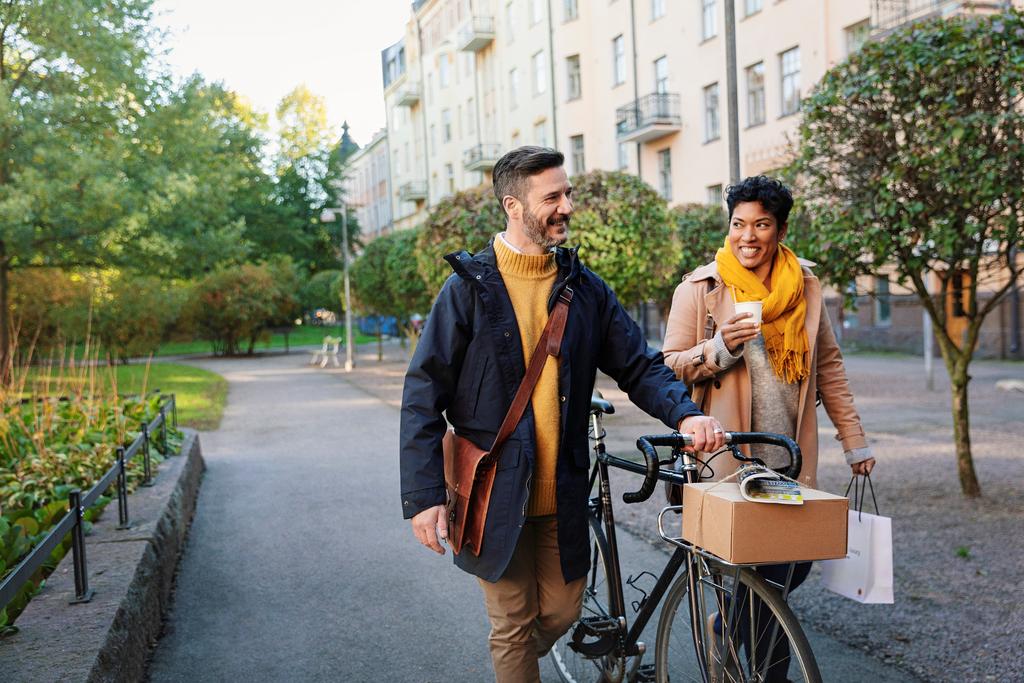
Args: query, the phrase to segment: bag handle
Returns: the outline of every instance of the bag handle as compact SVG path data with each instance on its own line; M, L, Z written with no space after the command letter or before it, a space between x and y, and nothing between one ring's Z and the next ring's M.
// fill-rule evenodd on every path
M852 486L854 489L854 500L855 508L858 512L858 521L862 521L864 495L869 488L876 515L880 514L873 488L873 484L870 478L870 474L862 475L866 481L866 486L859 485L858 475L853 475L843 496L848 496Z
M518 388L511 405L499 429L494 442L486 458L488 462L495 462L500 455L500 449L511 435L522 417L545 364L548 356L559 357L569 306L573 297L573 290L567 285L560 294L534 351L524 377Z

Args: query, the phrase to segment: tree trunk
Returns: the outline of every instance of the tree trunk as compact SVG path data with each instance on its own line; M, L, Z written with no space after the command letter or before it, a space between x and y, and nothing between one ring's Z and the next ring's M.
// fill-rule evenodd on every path
M11 328L9 298L9 263L6 256L5 244L0 240L0 385L5 387L10 385L12 379L13 353L10 332Z
M379 314L377 317L377 327L376 325L377 333L378 361L378 362L382 362L383 358L382 335L382 326L381 317Z
M981 497L981 491L973 463L971 451L969 424L968 385L970 378L967 372L967 363L957 362L954 366L954 372L951 377L952 385L952 410L958 472L962 491L965 496L972 498Z

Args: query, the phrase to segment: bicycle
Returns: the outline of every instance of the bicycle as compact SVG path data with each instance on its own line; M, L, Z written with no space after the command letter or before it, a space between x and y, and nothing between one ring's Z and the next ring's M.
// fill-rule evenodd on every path
M780 644L789 642L788 680L820 683L821 675L807 639L786 601L796 564L790 564L783 584L771 584L754 571L754 565L735 565L665 532L664 518L670 512L682 513L682 505L663 508L657 520L661 537L676 547L652 589L633 605L635 619L628 624L609 480L609 466L645 475L640 490L622 494L626 504L649 499L659 480L677 485L697 482L715 454L704 463L682 449L693 444L689 435L643 436L636 442L646 461L642 464L607 454L601 416L614 413L612 404L598 396L592 400L590 429L595 460L591 473L591 490L598 489L589 504L589 521L593 538L592 563L584 593L581 619L553 646L550 656L562 680L571 683L595 682L620 683L699 681L706 683L725 681L753 682L788 678ZM793 479L799 474L802 459L796 442L782 435L750 432L725 434L729 452L740 461L763 462L743 456L737 445L763 442L785 448L790 453L790 466L780 471ZM659 608L653 665L641 663L648 648L638 639ZM671 447L671 459L660 461L655 447ZM636 588L633 576L626 582Z

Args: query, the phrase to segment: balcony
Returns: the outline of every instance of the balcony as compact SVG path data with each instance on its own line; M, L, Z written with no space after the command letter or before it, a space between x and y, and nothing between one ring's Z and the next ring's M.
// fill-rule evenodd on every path
M998 11L1003 3L996 0L968 2L964 0L871 0L871 31L873 37L882 37L906 25L938 17L946 17L963 12L984 12Z
M424 181L410 181L399 186L399 199L404 202L411 201L426 200L428 193L427 183Z
M419 83L415 82L408 82L399 92L396 99L397 106L404 106L409 107L413 106L419 102L421 97L421 87Z
M501 145L494 143L485 143L476 145L464 151L464 165L467 171L489 171L494 167L501 155Z
M459 31L457 43L459 51L473 52L480 51L492 42L495 36L495 27L494 18L487 16L475 16Z
M652 93L616 110L616 130L618 142L648 142L678 132L682 129L679 95L674 93Z

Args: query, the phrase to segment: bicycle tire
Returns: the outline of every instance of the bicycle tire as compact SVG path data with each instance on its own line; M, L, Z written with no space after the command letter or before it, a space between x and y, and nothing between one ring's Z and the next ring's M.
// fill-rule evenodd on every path
M678 683L705 680L696 653L690 609L688 567L684 567L666 595L658 625L655 652L656 679L658 683ZM779 592L751 569L741 569L738 580L748 592L760 599L779 625L776 636L788 638L790 646L789 680L801 683L821 683L821 675L807 638L796 617ZM739 638L734 639L732 646L726 647L721 637L715 657L705 655L707 680L714 682L743 682L759 680L757 667ZM698 625L697 643L707 654L709 642L708 620L721 604L718 597L722 588L731 596L736 590L729 591L729 579L723 579L717 588L701 583L701 591L711 595L698 600L698 613L695 620ZM751 602L748 597L737 610L754 622L755 618ZM755 622L747 627L755 633L759 631ZM733 574L731 570L723 569L725 575Z
M586 657L573 650L570 646L576 623L556 641L549 654L555 669L563 683L593 683L621 679L624 663L621 658L613 656L593 658ZM599 519L592 515L589 520L593 535L591 555L592 564L584 591L581 618L590 616L611 617L610 585L607 579L608 544Z

